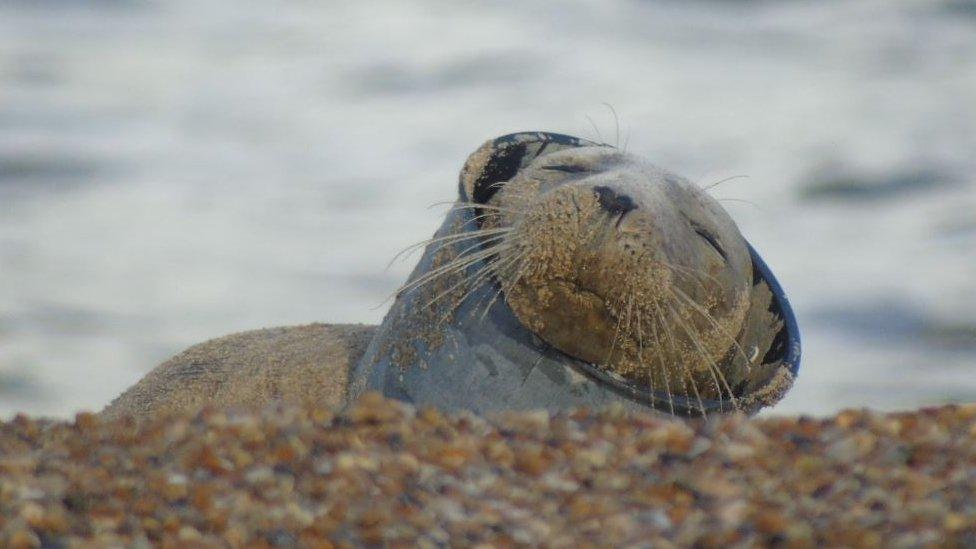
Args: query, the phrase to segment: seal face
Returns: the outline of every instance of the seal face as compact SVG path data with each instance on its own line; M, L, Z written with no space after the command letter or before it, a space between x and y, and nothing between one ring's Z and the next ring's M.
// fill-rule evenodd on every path
M494 186L482 226L511 229L488 248L498 250L493 270L515 315L532 331L559 350L635 382L675 394L704 398L735 397L731 384L742 378L741 367L749 361L736 340L749 308L752 271L748 248L737 227L717 202L687 180L656 167L635 156L606 147L590 146L553 153L536 159L507 183ZM742 360L726 364L726 356L739 353Z
M369 387L409 401L476 410L597 405L619 401L675 413L702 414L731 410L754 411L779 399L791 384L799 362L799 339L789 306L771 274L719 204L691 182L612 147L558 134L527 132L491 140L471 155L462 170L457 202L387 316L353 376L352 395Z

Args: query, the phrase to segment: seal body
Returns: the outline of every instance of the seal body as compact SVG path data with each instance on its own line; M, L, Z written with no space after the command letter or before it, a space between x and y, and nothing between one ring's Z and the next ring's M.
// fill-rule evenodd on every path
M193 412L204 407L260 407L279 400L302 404L309 403L338 407L345 403L350 369L361 357L375 330L375 326L330 324L313 324L305 326L272 328L229 335L196 345L158 366L111 403L102 413L105 417L157 417L168 414Z
M552 410L613 404L679 415L703 415L732 411L752 413L779 400L791 386L799 367L799 334L789 303L771 272L718 203L691 182L612 147L569 136L540 132L525 132L492 139L470 155L460 174L458 197L379 327L325 324L236 334L197 346L158 367L106 408L104 414L146 416L207 406L259 406L279 399L339 406L370 390L411 403L480 412L542 408Z

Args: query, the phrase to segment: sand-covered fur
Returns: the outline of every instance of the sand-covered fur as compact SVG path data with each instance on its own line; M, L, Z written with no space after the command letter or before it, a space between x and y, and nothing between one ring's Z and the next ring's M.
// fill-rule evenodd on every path
M566 353L659 391L692 397L713 398L731 394L747 375L749 357L740 349L755 342L740 341L751 303L752 265L748 249L735 224L718 203L694 183L611 147L591 146L564 150L539 157L510 181L498 185L489 202L484 225L497 230L508 227L512 231L492 241L499 251L496 270L509 304L523 323L547 342Z
M299 405L337 407L345 402L349 372L363 354L375 328L371 326L343 324L313 324L307 326L272 328L233 334L196 345L157 367L108 406L102 414L107 417L133 416L142 417L178 412L190 413L205 406L224 407L260 407L277 400Z

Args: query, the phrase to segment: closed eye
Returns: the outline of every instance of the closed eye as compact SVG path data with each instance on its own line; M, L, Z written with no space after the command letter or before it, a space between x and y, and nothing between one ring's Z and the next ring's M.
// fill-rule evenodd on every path
M586 167L575 165L551 165L542 167L539 169L550 171L556 171L566 173L582 173L590 171Z
M728 257L726 253L719 243L717 237L716 237L701 226L694 222L690 222L692 228L695 232L698 235L708 242L723 258L728 263Z

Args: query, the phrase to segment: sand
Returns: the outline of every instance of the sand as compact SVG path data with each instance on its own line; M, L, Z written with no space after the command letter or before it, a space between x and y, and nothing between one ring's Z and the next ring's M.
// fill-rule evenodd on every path
M71 422L52 422L20 416L0 424L0 547L108 546L348 546L383 543L402 546L626 545L685 546L745 545L905 547L976 546L976 405L942 407L907 413L848 411L821 420L803 417L748 419L741 416L685 421L614 410L554 414L541 412L513 413L485 419L468 414L446 416L433 409L416 410L371 394L339 416L327 409L274 407L256 411L205 410L190 416L170 415L145 423L80 414Z

